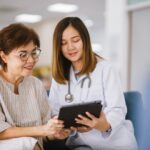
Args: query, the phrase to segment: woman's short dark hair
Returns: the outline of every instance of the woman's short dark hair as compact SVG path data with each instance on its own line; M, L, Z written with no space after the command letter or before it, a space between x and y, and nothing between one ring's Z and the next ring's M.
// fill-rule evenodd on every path
M8 55L13 49L18 48L21 46L24 46L30 43L31 42L32 42L38 47L40 47L40 43L39 38L35 31L33 29L29 28L26 26L20 23L13 23L15 24L10 24L10 25L6 27L1 30L0 31L0 51L3 51L4 53L4 54ZM2 67L2 68L6 69L7 67L7 66L4 61L3 61L1 57L0 58L0 64Z

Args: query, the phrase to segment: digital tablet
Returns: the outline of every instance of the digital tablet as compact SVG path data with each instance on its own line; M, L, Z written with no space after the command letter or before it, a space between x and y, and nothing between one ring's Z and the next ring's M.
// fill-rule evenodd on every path
M75 118L77 118L78 114L80 114L84 116L86 116L85 112L88 112L92 114L96 117L99 117L102 107L101 102L99 101L96 101L92 102L78 104L75 104L61 107L59 113L58 119L63 120L64 122L65 129L66 128L68 128L72 126L75 127L80 127L84 125L78 124L75 122Z

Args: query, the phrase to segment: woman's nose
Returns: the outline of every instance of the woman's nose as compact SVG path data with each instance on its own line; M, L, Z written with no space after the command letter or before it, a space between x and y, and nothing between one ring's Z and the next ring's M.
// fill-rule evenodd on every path
M28 57L27 62L34 62L36 60L32 57L31 53Z
M70 50L74 49L74 46L72 42L68 42L68 50Z

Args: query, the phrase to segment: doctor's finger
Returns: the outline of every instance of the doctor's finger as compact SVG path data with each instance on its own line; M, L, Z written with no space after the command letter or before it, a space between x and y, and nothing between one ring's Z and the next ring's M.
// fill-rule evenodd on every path
M89 127L83 127L85 126L81 127L78 127L78 131L85 131L89 130Z
M79 119L76 118L75 120L77 124L78 123L84 125L90 126L90 125L92 121L89 119L81 119L83 120Z
M75 119L86 120L90 120L90 119L86 117L79 114L78 117L78 118Z
M105 117L105 113L103 112L101 112L100 115L100 117Z
M91 120L98 119L96 117L88 112L86 112L86 114Z
M84 124L82 123L86 121L84 120L79 118L75 118L76 123L79 123Z

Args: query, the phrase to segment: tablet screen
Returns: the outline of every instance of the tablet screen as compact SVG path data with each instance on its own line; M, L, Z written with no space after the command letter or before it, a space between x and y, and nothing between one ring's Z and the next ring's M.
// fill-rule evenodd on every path
M69 105L61 107L60 110L58 119L63 120L64 122L65 128L68 128L72 126L75 127L80 127L84 125L78 124L75 122L75 118L77 118L78 114L80 114L84 116L86 116L85 112L88 112L92 114L96 117L99 117L102 107L101 102L99 101L93 101L95 102L91 102L78 104Z

